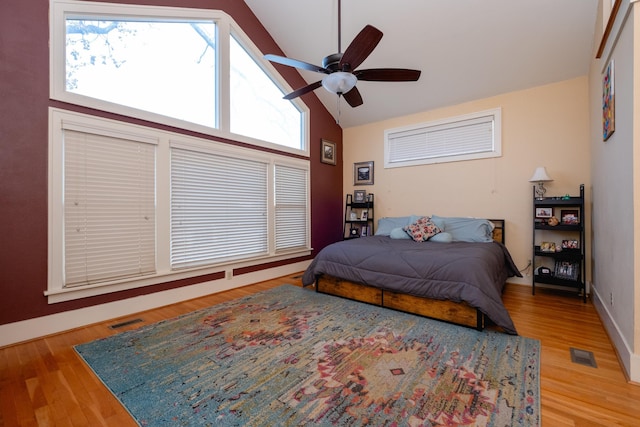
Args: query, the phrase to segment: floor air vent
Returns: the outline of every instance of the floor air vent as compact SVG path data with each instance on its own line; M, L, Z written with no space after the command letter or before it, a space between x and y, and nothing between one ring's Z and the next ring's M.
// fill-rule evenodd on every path
M122 327L131 325L137 323L142 322L142 319L138 318L134 319L115 324L109 326L110 329L117 329Z
M593 353L589 351L574 348L570 348L571 359L573 363L575 363L595 368L598 368Z

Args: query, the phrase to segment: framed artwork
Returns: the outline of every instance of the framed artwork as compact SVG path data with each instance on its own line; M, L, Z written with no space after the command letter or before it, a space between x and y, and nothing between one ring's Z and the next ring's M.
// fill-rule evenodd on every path
M561 222L562 224L573 225L578 224L580 223L579 216L579 211L577 210L561 210Z
M606 142L615 130L615 98L614 75L614 63L612 59L606 69L603 78L603 96L602 101L603 115L602 119L603 123L603 140Z
M552 216L552 212L553 212L552 208L536 208L536 218L551 218Z
M374 181L374 161L368 161L366 162L360 162L354 163L354 185L373 185Z
M579 249L579 245L578 240L562 240L562 249Z
M361 227L361 236L364 237L368 236L368 225L367 227L366 225Z
M354 203L363 203L367 201L366 191L364 190L355 190L353 199Z
M367 210L363 210L361 214L361 218L359 219L363 220L367 220L368 218L368 212Z
M322 139L321 144L321 162L333 165L336 165L336 159L337 155L336 150L336 144L330 141Z

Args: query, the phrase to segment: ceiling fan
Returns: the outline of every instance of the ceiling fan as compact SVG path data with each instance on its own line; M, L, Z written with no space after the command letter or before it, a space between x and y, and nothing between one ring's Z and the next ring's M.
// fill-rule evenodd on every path
M418 81L421 71L417 70L394 68L383 68L356 70L359 65L370 55L382 38L383 34L379 29L367 24L353 40L342 54L341 49L341 0L338 0L338 52L325 57L322 62L322 67L298 60L271 54L264 55L266 60L293 67L326 74L323 79L300 88L286 95L283 99L292 99L312 91L322 86L328 91L344 98L351 107L356 107L363 104L362 96L356 86L357 80L368 81L391 82Z

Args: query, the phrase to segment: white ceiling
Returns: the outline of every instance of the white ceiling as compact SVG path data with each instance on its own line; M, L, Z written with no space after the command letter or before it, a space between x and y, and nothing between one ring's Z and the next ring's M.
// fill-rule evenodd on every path
M340 101L340 125L345 128L405 115L586 75L593 52L593 41L598 0L343 0L342 5L342 52L364 26L370 24L382 31L384 36L376 48L358 69L385 67L418 69L423 72L418 82L357 82L365 104L353 109L344 100ZM338 0L244 0L287 56L321 66L323 57L338 52ZM337 116L336 96L320 88L313 91L333 115ZM310 83L320 80L324 74L300 70L304 79Z

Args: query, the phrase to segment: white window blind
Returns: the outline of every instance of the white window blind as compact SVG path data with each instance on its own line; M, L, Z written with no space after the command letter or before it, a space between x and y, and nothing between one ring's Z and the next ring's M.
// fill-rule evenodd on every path
M64 164L65 170L64 193L64 216L65 286L77 286L151 274L155 272L155 233L156 225L155 202L155 146L147 143L67 129L64 133Z
M171 267L175 269L213 264L225 261L249 258L268 254L268 163L264 162L173 147L171 151Z
M396 167L493 157L501 156L500 119L500 109L465 116L453 118L396 129L385 130L385 167Z
M297 248L305 248L309 246L307 233L309 216L307 209L308 203L307 170L300 168L276 164L275 169L275 210L276 234L275 243L277 252Z

